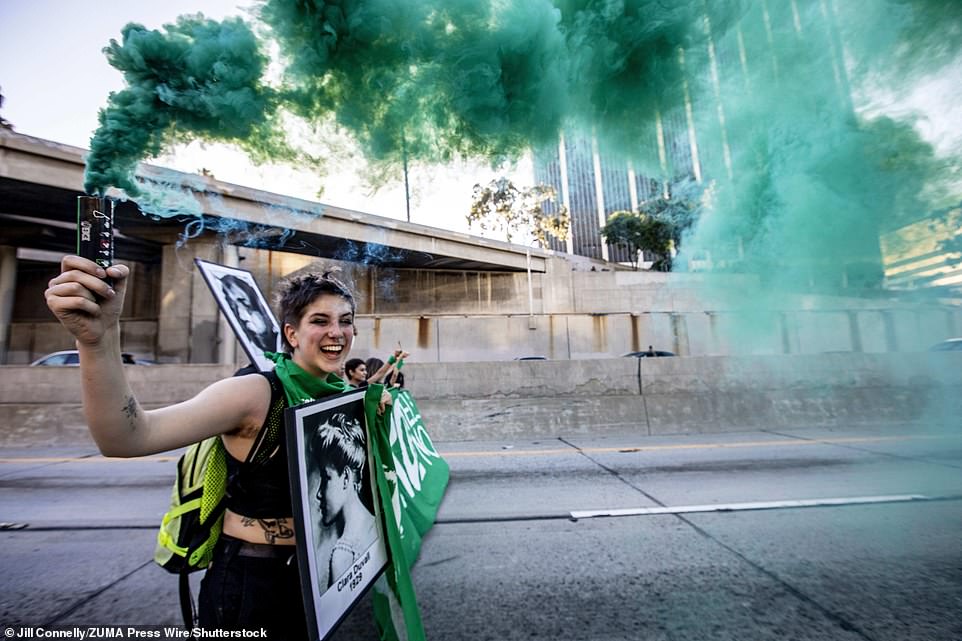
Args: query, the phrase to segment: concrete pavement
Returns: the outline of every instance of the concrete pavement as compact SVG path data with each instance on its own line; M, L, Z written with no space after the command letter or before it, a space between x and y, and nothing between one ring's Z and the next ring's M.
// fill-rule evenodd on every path
M839 620L863 632L882 613L858 604L868 594L909 622L922 621L944 635L962 624L947 613L962 594L962 576L952 576L950 560L962 558L958 498L962 493L962 435L954 432L886 429L821 429L659 437L619 436L436 444L453 469L451 485L415 575L430 638L526 638L553 629L556 638L727 638L742 626L740 639L774 639L776 632L803 639L942 639L946 636L892 636L845 631ZM151 563L156 527L168 501L175 456L157 456L131 460L103 459L90 446L0 449L0 520L28 527L0 531L0 625L77 625L178 624L176 579ZM766 511L571 521L573 509L643 507L899 494L950 497L941 501L855 505L821 510L784 508ZM337 633L336 639L374 639L369 604L364 603ZM581 613L580 628L558 628L588 598L603 614ZM747 602L753 610L721 616L733 598ZM898 581L925 595L927 604L899 591ZM707 591L721 601L699 605L697 594ZM836 594L846 580L856 592L850 599ZM651 605L617 613L632 599ZM590 596L593 591L620 601L606 605ZM836 601L822 601L818 593L828 590ZM809 565L821 568L815 577L805 571ZM773 595L755 603L752 593ZM935 581L940 592L921 588Z

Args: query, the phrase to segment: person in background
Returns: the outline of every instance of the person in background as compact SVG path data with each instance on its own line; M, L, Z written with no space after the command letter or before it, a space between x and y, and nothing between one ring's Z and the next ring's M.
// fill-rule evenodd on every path
M344 370L345 380L351 385L356 388L367 387L367 367L364 361L358 358L352 358L345 363Z
M388 383L385 385L388 387L402 389L404 388L404 375L399 369L395 369L390 376Z
M366 363L366 367L368 374L367 381L370 383L383 383L387 384L386 378L392 373L400 370L403 366L404 359L410 354L399 348L388 359L387 363L378 359L373 357L368 359Z

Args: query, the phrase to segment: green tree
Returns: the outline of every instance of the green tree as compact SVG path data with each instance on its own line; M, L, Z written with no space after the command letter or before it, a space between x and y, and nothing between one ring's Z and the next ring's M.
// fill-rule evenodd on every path
M606 242L621 245L628 249L632 267L637 271L639 251L646 251L657 256L652 269L659 271L669 271L671 267L671 251L674 227L667 221L641 212L620 211L612 214L600 231Z
M684 234L694 225L701 213L703 198L705 194L705 188L691 179L685 179L669 184L669 195L651 199L642 203L639 207L639 212L657 220L667 223L671 228L671 237L676 251L680 248Z
M604 226L599 230L606 243L626 248L629 254L631 266L634 270L638 270L638 253L642 250L644 221L642 215L637 212L625 211L618 211L611 214Z
M552 187L545 185L538 185L527 188L517 188L510 179L503 177L492 181L486 186L474 185L471 208L466 218L470 226L477 224L482 231L501 230L505 232L507 240L511 242L512 234L518 232L527 232L533 235L541 247L547 247L549 234L563 241L568 237L570 225L570 217L565 207L561 205L556 213L545 212L545 205L555 199L556 193Z
M674 183L671 187L672 193L667 197L659 197L643 202L635 212L621 211L613 213L600 231L606 242L626 247L631 257L631 264L634 269L638 269L638 251L647 251L656 257L651 269L658 271L670 271L672 263L672 249L679 250L684 235L696 222L701 211L701 197L704 191L702 187L693 181L687 180Z

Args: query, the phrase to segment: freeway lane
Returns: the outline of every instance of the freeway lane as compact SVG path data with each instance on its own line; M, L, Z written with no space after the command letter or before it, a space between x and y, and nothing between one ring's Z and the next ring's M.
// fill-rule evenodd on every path
M437 525L429 535L414 575L426 627L430 639L795 639L952 640L962 638L962 500L745 511L570 519L572 510L602 510L900 495L962 497L962 435L941 433L809 430L778 433L563 439L534 442L438 443L452 467L452 480ZM0 532L0 624L177 623L176 580L149 563L155 526L169 496L173 463L170 456L124 461L89 456L90 450L28 450L0 452L0 521L31 524L24 530ZM337 638L374 639L365 604L339 630ZM117 527L109 530L70 529L96 525Z

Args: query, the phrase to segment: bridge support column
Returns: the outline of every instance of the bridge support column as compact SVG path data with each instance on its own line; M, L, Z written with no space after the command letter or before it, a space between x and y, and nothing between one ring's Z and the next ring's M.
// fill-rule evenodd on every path
M160 304L158 323L157 354L159 362L194 363L218 363L220 356L218 342L219 309L203 278L193 262L194 258L223 263L222 244L215 240L193 239L179 248L176 244L166 245L163 249Z
M6 364L9 345L12 314L15 299L17 262L17 251L15 247L7 246L0 246L0 364Z

